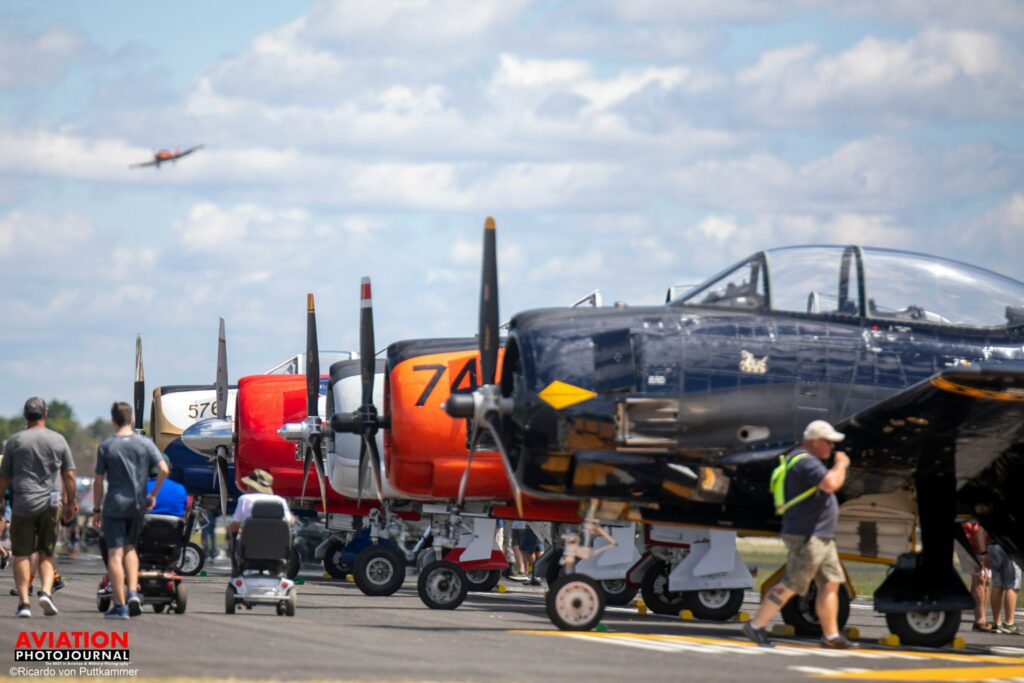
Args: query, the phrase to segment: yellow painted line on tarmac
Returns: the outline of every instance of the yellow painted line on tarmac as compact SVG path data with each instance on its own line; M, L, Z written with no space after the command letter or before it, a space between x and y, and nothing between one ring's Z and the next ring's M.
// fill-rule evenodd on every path
M849 651L826 650L817 645L794 643L775 640L776 649L787 649L821 651L838 654L847 653L853 656L862 655L877 655L881 657L898 656L905 659L913 659L994 664L1012 664L1020 666L1022 660L1018 657L991 655L975 655L942 651L929 652L899 649L864 648L860 647ZM624 632L588 632L552 630L513 630L512 633L535 635L564 636L582 639L609 639L624 638L659 642L703 645L758 648L754 643L745 640L698 636L647 634ZM762 649L769 654L772 649Z
M874 670L851 672L839 672L815 674L819 678L833 680L911 681L992 681L1024 678L1024 665L1019 664L1015 666L960 667L904 669Z

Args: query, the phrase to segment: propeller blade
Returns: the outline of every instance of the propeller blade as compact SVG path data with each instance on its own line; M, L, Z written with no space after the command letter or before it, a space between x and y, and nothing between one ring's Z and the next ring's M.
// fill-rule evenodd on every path
M498 355L499 331L498 282L496 248L496 225L493 217L488 217L485 222L483 258L480 303L479 342L482 375L480 383L489 385L495 383Z
M375 374L375 350L371 282L369 277L363 277L361 283L360 304L361 308L360 325L360 353L362 392L362 404L366 406L373 403L373 393Z
M457 501L457 505L461 507L463 504L470 473L472 463L478 448L479 438L480 434L478 426L474 421L472 434L470 440L470 447L466 466L460 481Z
M307 337L306 360L307 415L313 417L318 416L318 402L320 382L320 373L314 295L310 292L307 296Z
M321 449L321 440L318 435L311 440L311 446L313 451L315 468L319 484L321 501L325 514L327 509L326 502L326 473L324 459Z
M492 416L488 416L485 420L486 427L491 433L495 441L501 456L502 462L506 471L515 501L517 510L521 517L523 514L523 510L522 491L516 478L515 473L506 450L502 441L501 436Z
M370 452L373 464L374 482L379 502L383 503L384 501L382 478L382 465L381 458L374 435L364 434L364 443Z
M145 389L143 360L141 335L137 335L136 348L134 398L135 428L137 432L142 433L144 424L144 411Z
M227 516L228 492L228 464L226 459L219 456L216 460L216 476L218 481L221 514Z
M216 392L216 411L215 415L219 418L224 419L226 415L226 411L228 396L228 378L226 349L225 322L223 318L219 318L218 350L215 388Z
M361 505L363 498L363 483L365 479L367 446L366 439L362 439L360 443L360 447L358 473L357 505Z
M307 445L304 455L303 466L303 474L301 494L300 497L305 497L306 487L308 479L308 476L312 459L312 447Z

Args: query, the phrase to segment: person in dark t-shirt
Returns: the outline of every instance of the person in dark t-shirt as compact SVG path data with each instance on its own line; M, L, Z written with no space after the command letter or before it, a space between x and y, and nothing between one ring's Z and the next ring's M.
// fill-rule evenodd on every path
M141 615L141 598L137 593L139 564L135 546L145 513L152 508L169 469L152 441L132 431L132 408L128 403L118 402L113 404L111 411L112 421L118 431L98 447L94 487L96 499L102 501L94 507L94 525L101 526L108 553L107 567L115 602L105 617L117 620ZM156 468L157 477L151 492L147 497L147 479L151 467Z
M838 515L838 502L834 493L844 485L849 462L848 456L840 451L835 453L835 463L831 469L825 465L837 443L846 437L826 421L816 420L806 427L801 445L784 459L784 492L782 538L789 552L784 578L767 592L756 616L742 628L744 633L758 645L770 647L771 643L764 630L767 623L794 595L806 595L812 581L817 585L816 611L822 627L822 647L848 650L852 645L838 630L838 595L845 578L834 539Z

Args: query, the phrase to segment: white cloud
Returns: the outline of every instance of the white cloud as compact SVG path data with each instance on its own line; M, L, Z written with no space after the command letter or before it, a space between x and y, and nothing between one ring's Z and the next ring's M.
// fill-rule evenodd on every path
M35 36L9 30L0 31L0 90L15 89L41 88L49 85L61 78L76 58L91 49L89 42L80 34L63 28L53 27Z
M869 122L903 125L922 120L1016 119L1024 102L1024 55L1015 44L993 33L929 29L909 40L888 40L867 36L846 51L823 55L816 44L795 45L764 52L754 64L736 74L737 99L752 117L785 126L808 122L842 122L863 125Z

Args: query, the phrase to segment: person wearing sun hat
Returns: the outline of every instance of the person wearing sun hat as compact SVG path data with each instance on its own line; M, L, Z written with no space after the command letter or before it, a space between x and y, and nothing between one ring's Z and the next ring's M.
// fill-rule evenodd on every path
M839 509L835 492L843 487L850 461L843 451L836 452L834 465L829 469L825 463L831 456L836 445L846 437L825 420L815 420L806 427L801 445L786 455L777 470L781 475L776 494L777 511L782 515L782 537L788 552L786 572L782 580L768 590L756 616L743 627L743 633L763 648L773 646L765 631L766 624L794 595L806 595L812 581L817 585L816 611L822 626L822 647L834 649L848 649L853 646L838 630L838 595L845 578L834 539Z
M290 524L294 522L294 518L289 511L287 503L284 498L273 494L273 475L263 469L255 469L240 481L250 492L241 495L236 502L236 507L228 529L229 543L229 550L233 566L232 570L233 576L237 571L239 560L237 556L238 549L237 537L244 523L251 515L254 504L261 501L276 501L280 503L284 513L284 520Z

